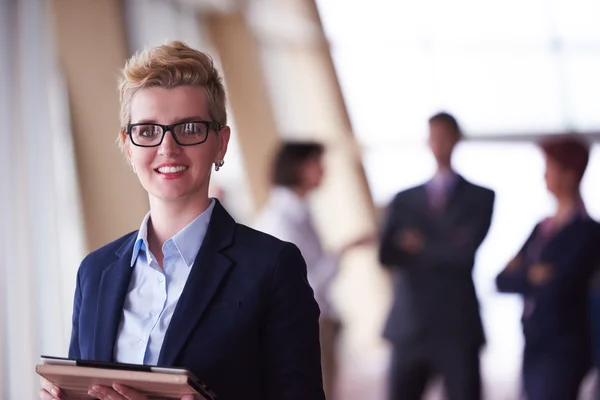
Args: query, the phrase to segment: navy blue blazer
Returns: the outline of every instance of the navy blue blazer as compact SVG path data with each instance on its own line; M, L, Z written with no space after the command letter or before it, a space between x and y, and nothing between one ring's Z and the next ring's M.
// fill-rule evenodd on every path
M296 246L236 223L219 202L216 203L206 235L168 328L160 354L158 365L188 368L213 390L220 400L325 400L322 385L318 321L320 312L307 278L306 265ZM69 353L70 358L113 362L114 345L132 270L130 262L137 232L133 232L91 253L83 260L78 273L74 303L72 335Z
M598 264L596 267L595 276L592 285L590 301L590 311L592 327L592 341L595 367L600 370L600 259ZM600 387L597 394L600 400Z
M501 292L518 293L524 295L526 307L522 320L526 348L530 351L538 350L559 356L589 358L591 354L591 343L589 309L589 289L594 268L598 261L599 249L598 242L599 225L588 217L578 216L545 241L540 241L540 223L536 226L515 259L517 263L513 269L506 269L496 277L496 285ZM530 268L537 263L542 263L550 267L551 275L547 281L535 283L530 280L529 275Z

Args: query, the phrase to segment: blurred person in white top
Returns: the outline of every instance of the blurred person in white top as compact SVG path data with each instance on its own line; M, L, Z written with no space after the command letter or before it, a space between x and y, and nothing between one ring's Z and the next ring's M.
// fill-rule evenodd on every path
M318 233L314 225L308 200L308 196L321 185L324 174L323 154L325 150L322 144L315 142L286 142L280 146L273 161L271 178L273 186L267 203L257 217L254 226L257 229L294 244L299 248L306 262L309 282L313 289L321 311L320 322L320 331L324 388L327 399L334 399L333 389L335 385L337 353L335 349L341 326L341 321L331 301L331 286L338 272L340 257L348 250L366 244L373 239L369 235L348 244L335 253L325 251Z

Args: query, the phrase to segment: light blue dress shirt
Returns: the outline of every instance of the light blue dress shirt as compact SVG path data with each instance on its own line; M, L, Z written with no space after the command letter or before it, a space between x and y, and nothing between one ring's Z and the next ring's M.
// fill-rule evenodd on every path
M147 226L150 216L150 212L143 220L135 243L130 267L134 268L125 301L114 349L114 357L117 362L137 364L156 365L168 326L187 280L194 261L206 234L215 203L213 198L208 208L200 215L174 236L164 243L162 249L164 257L162 270L149 250L147 238Z

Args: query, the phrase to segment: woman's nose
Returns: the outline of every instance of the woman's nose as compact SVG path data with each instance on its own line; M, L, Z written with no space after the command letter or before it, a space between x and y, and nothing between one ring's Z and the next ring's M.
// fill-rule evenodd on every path
M165 156L171 156L177 154L181 151L181 146L175 141L173 131L167 131L164 137L162 142L159 147L159 154Z

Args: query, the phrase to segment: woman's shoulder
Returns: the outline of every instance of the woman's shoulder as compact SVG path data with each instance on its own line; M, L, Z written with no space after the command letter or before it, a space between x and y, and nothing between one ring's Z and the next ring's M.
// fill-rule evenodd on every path
M250 276L272 277L277 276L281 279L294 279L299 274L303 276L306 275L306 264L301 252L295 244L281 240L271 235L241 224L237 224L235 238L227 252L231 260L237 265L236 270L247 277Z
M95 266L104 267L111 264L115 260L127 249L131 247L132 248L138 232L137 230L125 235L91 252L83 259L80 268L89 268Z
M253 257L264 258L277 258L282 252L297 249L295 244L280 239L272 235L245 225L237 223L235 238L233 243L235 248L244 253L252 254Z
M260 227L251 227L240 223L236 223L237 227L236 232L236 243L242 245L271 247L277 249L282 247L289 243L261 230Z

